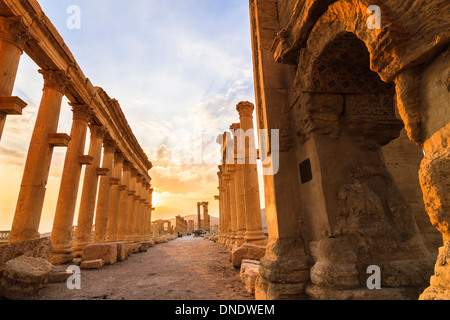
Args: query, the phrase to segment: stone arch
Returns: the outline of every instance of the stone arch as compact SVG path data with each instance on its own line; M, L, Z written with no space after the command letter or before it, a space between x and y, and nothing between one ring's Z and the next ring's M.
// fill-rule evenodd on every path
M304 211L308 217L310 248L315 264L311 270L311 284L306 289L308 294L314 298L344 299L357 297L374 298L378 294L393 298L416 298L426 286L433 269L433 261L424 245L410 207L398 189L393 178L387 169L381 150L383 146L398 138L405 124L396 115L396 91L394 83L383 82L379 74L373 71L377 54L373 44L373 37L363 33L361 7L353 7L354 11L346 11L346 20L329 20L337 13L343 13L332 8L321 18L312 31L306 47L301 52L294 86L299 92L299 105L295 112L297 136L302 149L310 150L299 152L298 161L307 158L316 163L312 165L313 175L319 178L301 186L300 193L311 196L303 196ZM384 273L383 287L386 291L376 293L365 290L366 269L371 265L379 265ZM321 190L322 207L308 208L315 197L310 190ZM397 276L399 272L403 274L403 278Z

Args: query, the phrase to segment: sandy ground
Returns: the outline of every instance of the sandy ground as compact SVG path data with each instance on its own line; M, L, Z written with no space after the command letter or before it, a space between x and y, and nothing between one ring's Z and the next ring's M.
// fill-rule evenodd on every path
M155 246L144 253L133 255L126 261L107 266L100 270L82 270L81 279L81 290L69 290L65 283L50 284L30 299L35 300L253 300L252 296L248 294L240 280L239 271L233 268L229 261L229 253L219 245L202 238L185 237L168 243Z

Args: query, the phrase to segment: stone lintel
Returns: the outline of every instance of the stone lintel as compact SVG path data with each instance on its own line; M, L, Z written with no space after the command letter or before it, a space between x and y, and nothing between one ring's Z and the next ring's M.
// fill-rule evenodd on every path
M82 165L92 165L92 163L94 159L92 156L86 155L82 155L80 156L79 157L79 163Z
M107 176L110 171L110 169L106 168L97 168L97 175L100 176Z
M6 113L8 115L22 115L22 111L27 105L28 104L18 97L0 97L0 112Z
M52 133L50 134L49 135L49 139L48 143L54 147L68 147L69 142L71 141L71 137L69 135L62 133Z

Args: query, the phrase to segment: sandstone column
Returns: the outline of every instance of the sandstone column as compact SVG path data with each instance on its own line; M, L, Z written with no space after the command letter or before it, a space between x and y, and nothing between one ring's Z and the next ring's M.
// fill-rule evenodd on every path
M107 242L116 242L118 238L118 230L121 199L121 188L122 176L124 157L122 153L116 152L114 155L114 163L113 176L111 179L111 188L109 210L107 226L107 230L106 239Z
M197 203L198 215L198 225L197 229L200 230L202 230L201 213L201 203L199 202Z
M114 159L114 155L116 147L116 143L112 140L108 138L103 144L103 156L102 169L106 172L100 179L98 196L98 200L96 212L95 223L95 231L93 241L93 243L104 243L106 240L107 227L111 193L111 182L113 165Z
M234 150L235 172L235 189L236 205L236 221L237 227L235 246L239 247L246 241L244 240L246 229L246 209L245 200L244 177L244 169L245 157L242 157L244 154L239 152L239 143L238 139L239 137L240 123L235 123L229 128L232 130L234 138Z
M11 97L13 90L19 64L20 58L23 53L23 48L29 38L28 32L22 22L22 18L18 17L0 17L0 102L0 141L1 139L7 115L20 115L23 109L27 104L17 97Z
M154 209L153 206L152 201L154 189L153 188L150 188L149 193L149 221L148 219L149 227L149 237L152 238L152 227L151 229L152 223L152 213ZM151 187L151 185L149 186Z
M127 219L126 238L128 242L132 242L133 241L134 219L135 199L137 183L137 170L133 168L132 167L131 174L130 187L128 193L128 202Z
M43 94L29 148L15 214L9 241L12 243L36 239L40 236L39 231L39 225L45 196L46 188L54 146L66 146L69 139L67 135L64 136L57 133L59 119L62 100L68 79L64 71L40 70L44 78L44 85Z
M84 162L83 158L85 147L88 123L91 117L89 105L72 105L73 119L71 134L72 139L69 143L66 155L64 167L62 175L60 188L54 221L51 237L51 240L54 250L50 261L54 264L62 264L72 260L71 250L72 230L74 217L82 169L82 164L89 164Z
M126 160L123 164L123 177L122 184L120 187L120 207L118 223L118 241L126 241L127 227L128 202L128 191L130 190L131 170L131 163Z
M139 220L141 208L141 201L140 203L141 198L142 186L143 178L141 174L138 174L136 180L136 194L134 198L135 202L134 202L133 223L133 231L132 236L133 242L135 242L139 241L139 236L140 220Z
M140 201L139 200L140 206L139 215L138 222L139 220L138 227L138 241L143 241L144 237L145 227L145 209L146 195L147 183L145 179L144 179L142 183Z
M256 161L256 157L251 155L256 155L255 138L253 130L253 117L254 105L249 102L240 102L237 106L237 111L239 112L241 129L245 134L244 137L246 138L245 145L244 183L245 192L246 214L246 225L245 242L254 244L265 243L266 238L262 230L261 209L258 176Z
M229 193L230 175L227 173L225 168L225 172L223 175L224 197L224 232L225 230L224 238L224 242L226 245L229 241L231 236L231 222L230 201L230 191Z
M220 223L219 230L220 233L219 238L219 242L223 242L224 232L224 191L222 179L222 171L223 166L219 166L219 172L217 172L219 183L219 188L218 186L219 194L219 225Z
M231 247L235 245L237 230L237 226L236 203L236 186L235 173L236 169L234 164L227 164L226 166L229 173L230 178L228 188L229 195L230 201L229 199L230 213L230 227L229 225L230 233L227 243Z
M98 183L98 178L101 159L102 147L105 131L102 126L94 125L90 125L90 138L89 155L92 159L92 164L86 167L80 205L76 238L73 248L74 252L73 255L78 256L86 245L87 245L91 242L92 230L95 208Z
M203 206L204 217L203 219L204 223L204 227L205 231L210 231L210 223L209 212L208 208L209 204L208 202L203 202L202 206Z

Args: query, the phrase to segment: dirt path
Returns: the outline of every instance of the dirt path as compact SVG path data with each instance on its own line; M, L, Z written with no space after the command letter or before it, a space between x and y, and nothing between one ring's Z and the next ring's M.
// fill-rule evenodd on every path
M83 270L81 276L81 290L69 290L65 283L50 284L36 295L32 300L178 300L250 300L254 299L245 290L239 276L239 270L234 270L229 261L229 254L225 249L214 243L200 238L186 237L165 244L161 244L149 249L148 252L131 256L127 261L117 263L111 266L107 266L100 270Z

